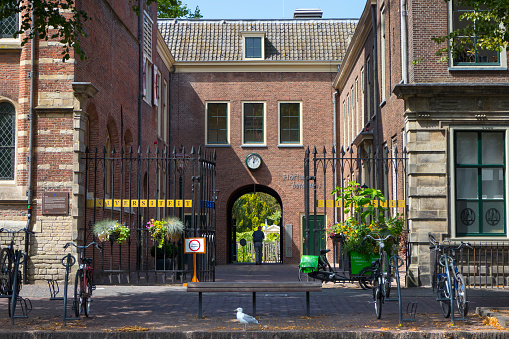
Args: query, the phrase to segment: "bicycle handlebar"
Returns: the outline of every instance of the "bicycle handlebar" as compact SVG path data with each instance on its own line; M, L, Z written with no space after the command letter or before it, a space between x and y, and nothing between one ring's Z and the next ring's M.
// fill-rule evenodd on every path
M92 242L85 246L79 246L72 242L67 242L64 246L63 248L66 249L71 245L77 248L78 249L85 249L92 245L95 245L96 248L101 249L101 247L98 243L94 242Z
M16 230L12 230L4 228L0 228L0 232L5 232L13 234L19 233L23 231L30 234L35 235L35 233L31 231L26 228Z
M440 244L430 232L428 235L430 244L429 248L433 250L444 249L448 249L459 250L463 248L464 247L471 249L473 248L469 242L463 242L462 240L458 246L451 244L446 245L444 244Z
M377 238L374 237L370 234L366 235L362 240L360 244L361 245L369 238L370 238L375 241L380 242L388 240L390 238L395 238L391 235L388 235L384 237L381 235L377 233L374 233L379 237Z

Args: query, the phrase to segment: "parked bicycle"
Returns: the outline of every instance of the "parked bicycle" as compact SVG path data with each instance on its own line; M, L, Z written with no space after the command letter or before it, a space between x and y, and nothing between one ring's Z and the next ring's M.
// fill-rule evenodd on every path
M0 251L0 294L9 296L14 294L16 299L22 287L22 275L19 266L25 262L26 256L26 252L19 250L15 250L15 243L14 239L16 234L23 232L27 234L35 234L26 228L16 230L12 230L1 228L0 232L5 232L11 234L11 240L8 246L4 248ZM11 297L9 297L8 307L9 317L15 312L11 312L11 308L13 304L15 308L16 303L11 301ZM18 269L16 271L16 259L19 255Z
M377 242L380 257L372 263L371 268L366 268L362 270L366 272L371 269L372 273L372 277L371 281L373 294L373 299L375 307L375 312L378 319L381 319L382 305L386 299L390 296L391 283L392 279L391 274L391 267L389 263L387 252L384 250L385 244L384 242L392 237L392 235L384 236L376 233L365 235L362 241L361 245L369 238Z
M455 253L465 247L472 248L469 243L462 242L458 245L447 244L440 244L430 232L429 234L430 250L435 251L436 256L435 263L435 271L432 277L432 284L434 292L436 292L436 299L439 301L444 317L447 318L452 314L454 319L454 300L456 300L457 308L459 313L463 318L467 316L468 312L469 306L465 281L463 276L459 270L456 262ZM439 255L440 251L444 252Z
M93 245L100 249L99 244L92 242L85 246L79 246L71 242L65 243L64 249L67 249L71 245L77 248L79 255L79 268L76 273L73 304L73 309L76 317L80 316L82 312L88 317L90 313L92 298L92 294L96 287L93 282L93 266L92 268L93 258L85 258L85 249Z
M370 276L360 274L353 276L348 276L342 272L336 272L327 259L327 254L331 249L322 249L319 256L307 255L302 255L300 266L299 264L298 277L299 281L303 281L309 280L309 278L320 280L323 282L341 283L358 281L360 286L364 289L369 285Z

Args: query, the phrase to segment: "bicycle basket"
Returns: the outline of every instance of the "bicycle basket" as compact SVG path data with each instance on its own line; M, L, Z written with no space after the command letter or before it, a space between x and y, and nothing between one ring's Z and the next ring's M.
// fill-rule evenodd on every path
M299 267L301 272L308 273L318 271L318 260L319 256L311 255L302 255L301 260Z

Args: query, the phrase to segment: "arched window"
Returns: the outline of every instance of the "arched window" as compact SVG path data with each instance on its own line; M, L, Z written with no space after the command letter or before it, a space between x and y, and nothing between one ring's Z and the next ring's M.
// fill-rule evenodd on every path
M105 157L105 192L109 197L111 194L111 184L112 166L112 162L110 159L112 155L112 148L110 136L109 132L107 130L106 135L106 141L105 148L106 152Z
M14 180L15 149L15 107L11 104L7 102L1 102L0 105L0 180Z

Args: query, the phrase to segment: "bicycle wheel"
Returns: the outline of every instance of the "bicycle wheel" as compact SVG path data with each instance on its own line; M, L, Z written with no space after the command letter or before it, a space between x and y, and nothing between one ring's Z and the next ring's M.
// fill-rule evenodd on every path
M83 301L83 307L84 313L86 317L89 317L91 304L92 288L92 280L89 274L87 272L86 287L86 295Z
M373 271L372 267L365 267L360 271L358 275L359 277L359 284L362 289L367 290L372 288L373 286Z
M73 307L75 315L75 317L79 317L81 315L83 304L83 293L82 289L83 283L83 272L81 269L76 272L76 274L74 292L74 296Z
M457 286L455 290L457 305L459 313L464 317L466 317L468 313L469 304L467 300L467 296L466 285L464 279L465 278L459 272L456 276L456 280Z
M11 289L10 284L10 272L12 268L12 262L10 254L8 248L3 248L0 253L0 294L7 295Z
M300 282L305 281L307 281L307 274L301 271L300 267L299 266L298 275L298 279Z
M383 251L382 258L382 274L384 275L383 284L384 294L385 298L390 298L391 278L390 273L390 269L387 252Z
M375 279L373 283L373 299L375 307L375 312L378 320L379 319L381 318L382 306L382 294L381 277L379 276L374 278Z
M439 299L439 301L442 311L444 318L448 318L450 315L450 306L449 293L450 289L447 281L447 277L445 275L441 275L438 279L437 285L437 299Z

